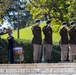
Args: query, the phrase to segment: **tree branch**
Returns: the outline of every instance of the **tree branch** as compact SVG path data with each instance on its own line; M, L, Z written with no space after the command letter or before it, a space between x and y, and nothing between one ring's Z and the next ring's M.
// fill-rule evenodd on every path
M38 6L34 4L31 0L28 1L35 7L38 8Z

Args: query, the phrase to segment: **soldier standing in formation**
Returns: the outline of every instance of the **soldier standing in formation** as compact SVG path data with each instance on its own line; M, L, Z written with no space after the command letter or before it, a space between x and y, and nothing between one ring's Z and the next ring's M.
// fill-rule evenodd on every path
M52 46L52 30L51 26L50 28L51 22L49 19L46 23L46 26L43 27L43 31L45 38L44 37L45 45L45 62L50 63L51 62L51 58Z
M0 51L2 48L2 41L0 36Z
M8 32L8 38L7 36L8 44L9 57L10 64L13 64L14 62L14 57L13 53L14 41L14 37L13 37L11 32Z
M73 21L71 21L70 24L71 25L69 29L66 28L67 24L66 22L62 22L62 29L61 27L59 34L60 32L61 40L61 46L60 44L61 50L61 59L62 63L64 61L66 61L68 52L68 47L69 49L69 61L71 62L75 59L76 53L75 49L76 39L76 31L75 22ZM34 36L32 41L34 50L33 54L34 58L34 62L36 63L40 62L41 52L41 44L42 40L41 29L39 25L40 25L40 20L36 20L36 25L32 27L32 32ZM46 23L46 26L43 27L43 33L45 37L44 39L45 45L45 55L44 53L45 57L45 62L49 62L47 63L51 62L51 58L52 46L52 28L50 27L51 23L50 25L51 21L49 19ZM69 37L68 39L68 35L69 33Z
M33 39L32 38L33 49L34 47L33 57L34 63L38 63L42 60L40 60L41 54L41 48L42 38L40 25L40 20L36 20L36 25L32 27Z
M67 27L66 29L67 23L66 22L62 22L62 29L61 27L59 34L60 32L61 39L60 44L61 44L60 48L61 46L61 60L62 62L66 61L68 52L68 32Z
M73 21L70 22L69 34L70 38L69 43L69 59L71 63L75 58L76 53L75 49L76 37L76 29L75 22Z

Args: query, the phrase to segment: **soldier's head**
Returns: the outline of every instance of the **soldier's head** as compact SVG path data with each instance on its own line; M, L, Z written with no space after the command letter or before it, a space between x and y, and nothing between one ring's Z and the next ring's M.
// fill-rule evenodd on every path
M70 24L70 25L74 26L75 25L75 21L71 21Z
M66 27L67 23L66 22L62 22L62 26L65 27Z
M34 22L36 22L36 25L40 25L40 19L38 19Z
M51 25L51 21L49 19L47 22L46 20L46 25Z

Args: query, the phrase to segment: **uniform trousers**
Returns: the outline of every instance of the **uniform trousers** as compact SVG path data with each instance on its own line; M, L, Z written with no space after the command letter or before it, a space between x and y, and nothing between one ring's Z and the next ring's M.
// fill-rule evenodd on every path
M50 62L51 58L52 49L52 45L50 44L45 44L45 62Z
M34 52L33 53L34 63L39 63L40 62L41 52L41 45L35 44L33 44Z
M13 49L9 49L9 58L10 64L14 64L14 58Z
M68 44L62 44L61 47L61 61L65 61L67 59L68 51Z
M69 44L69 60L72 61L74 60L76 53L75 48L75 44Z

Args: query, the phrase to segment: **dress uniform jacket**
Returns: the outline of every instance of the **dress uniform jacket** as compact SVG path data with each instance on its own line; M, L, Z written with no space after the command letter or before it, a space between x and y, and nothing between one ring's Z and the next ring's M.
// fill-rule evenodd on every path
M32 43L35 44L39 44L40 45L42 41L41 30L41 28L37 25L32 27L33 38Z
M2 49L2 42L0 41L0 49ZM0 39L1 40L1 39Z
M60 33L61 39L60 43L63 44L68 44L68 30L64 27L60 29Z
M13 49L14 45L14 41L15 41L13 36L11 36L7 38L8 40L8 47L9 49Z
M8 46L9 54L9 58L10 64L13 64L14 62L14 56L13 52L14 42L14 37L12 36L10 36L6 39L8 39Z
M50 44L52 44L52 28L47 26L44 26L43 28L43 32L45 36L45 40L44 38L45 42L45 43Z
M71 28L70 27L69 34L70 38L69 43L71 44L75 44L76 40L76 31L75 27Z

